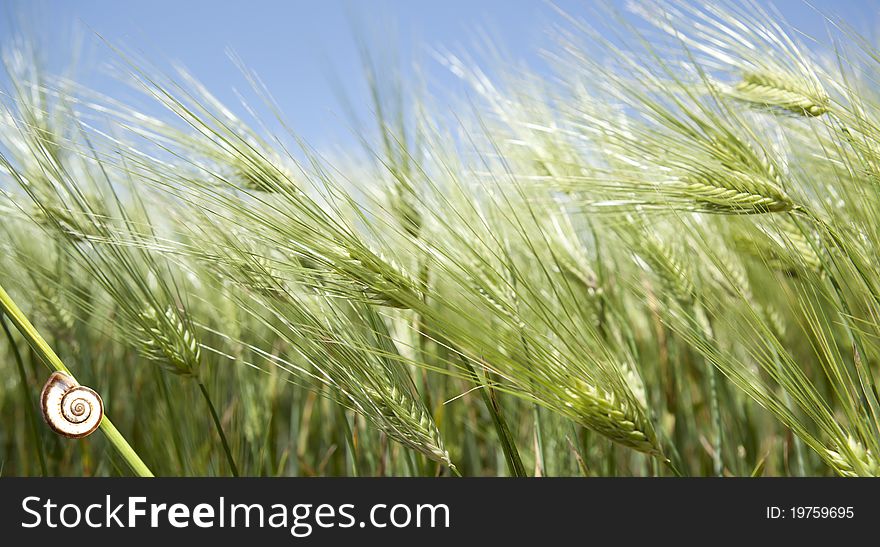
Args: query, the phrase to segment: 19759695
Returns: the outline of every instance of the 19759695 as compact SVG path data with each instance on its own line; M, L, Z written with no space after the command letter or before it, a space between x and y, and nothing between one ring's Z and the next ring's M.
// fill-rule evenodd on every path
M854 508L851 506L791 506L787 507L771 506L766 506L766 519L783 519L787 518L798 519L849 519L854 518Z

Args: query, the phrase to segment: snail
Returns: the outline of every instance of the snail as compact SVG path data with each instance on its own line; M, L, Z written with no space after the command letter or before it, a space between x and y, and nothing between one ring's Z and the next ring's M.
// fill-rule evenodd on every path
M71 438L82 438L92 433L98 427L102 420L104 411L102 398L92 389L79 384L68 374L61 372L54 372L49 378L43 388L40 400L43 418L52 430L61 435Z

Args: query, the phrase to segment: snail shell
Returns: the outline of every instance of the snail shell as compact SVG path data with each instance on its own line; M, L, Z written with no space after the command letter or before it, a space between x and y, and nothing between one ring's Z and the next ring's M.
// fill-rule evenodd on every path
M93 390L79 384L70 376L62 372L54 372L49 378L43 388L40 399L43 418L52 430L61 435L71 438L82 438L92 433L101 423L103 416L103 402L100 396Z

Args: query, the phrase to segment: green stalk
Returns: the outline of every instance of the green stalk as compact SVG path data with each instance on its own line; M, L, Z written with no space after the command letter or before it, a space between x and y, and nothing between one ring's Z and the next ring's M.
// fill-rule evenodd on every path
M48 476L47 468L44 453L44 447L40 435L38 422L34 410L36 406L33 401L27 383L27 376L22 358L12 334L6 322L4 313L0 311L0 326L4 332L7 338L16 363L20 378L20 383L24 400L26 404L26 411L34 444L36 448L42 476Z
M351 466L352 476L356 477L360 476L360 472L358 462L356 449L352 429L347 417L345 409L342 405L335 405L337 410L339 419L343 425L343 434L347 448L347 452L349 463Z
M713 424L714 433L713 438L713 471L716 476L723 476L722 445L722 426L720 412L720 407L717 383L717 372L714 365L704 359L704 363L709 377L710 405L710 413Z
M165 375L165 371L158 367L154 367L156 379L166 406L167 411L172 423L178 423L175 408L168 387ZM186 460L181 449L182 444L180 433L180 428L172 428L172 436L174 453L178 461L179 470L181 474L186 475Z
M15 303L1 285L0 288L0 306L4 312L31 346L53 369L73 376L69 370ZM101 420L100 428L108 440L125 460L136 475L142 477L153 477L152 473L143 461L116 428L105 414Z
M214 424L221 441L225 454L233 476L238 477L239 473L233 457L218 415L205 385L200 380L197 383L209 409Z
M468 372L482 387L478 390L485 405L491 416L511 475L515 477L528 477L506 421L501 413L501 409L494 391L488 382L483 382L470 362L465 356L461 355L461 360Z
M534 431L535 453L536 460L535 464L535 476L546 476L544 449L544 441L542 428L540 418L539 407L537 403L532 403L532 412L534 424Z
M804 452L805 448L802 439L797 434L792 435L793 441L792 448L795 455L795 461L796 471L801 478L806 476L804 457ZM794 413L796 408L793 403L789 392L783 385L782 389L783 401L790 412ZM775 366L778 374L782 375L782 364L778 352L775 350L772 351Z
M713 450L713 472L715 476L723 476L722 441L722 424L720 412L720 405L717 384L718 384L717 373L714 364L703 358L703 362L708 379L708 385L710 408L710 418L713 424L712 446ZM694 304L691 309L691 319L701 337L707 345L711 337L711 331L707 319L698 304Z
M542 476L545 474L543 437L540 420L539 409L537 402L532 401L532 415L534 423L534 437L535 463L535 476ZM531 362L529 347L521 330L519 336L525 354L526 362ZM507 260L508 268L513 272L513 262L509 253L505 248L505 256ZM511 281L514 291L518 291L518 286L516 276L512 274ZM515 308L518 315L519 313L519 299L515 297ZM534 382L532 382L532 388L534 391Z
M420 470L419 466L417 462L413 451L407 448L404 449L405 453L404 460L410 477L416 477L420 476Z

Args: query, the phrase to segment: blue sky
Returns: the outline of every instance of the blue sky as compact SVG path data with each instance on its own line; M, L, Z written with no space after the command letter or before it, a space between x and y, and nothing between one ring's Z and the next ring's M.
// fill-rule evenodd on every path
M310 143L320 148L352 140L332 83L334 76L346 86L356 109L363 115L369 114L354 35L357 28L374 44L395 48L406 58L419 58L430 87L455 91L455 79L428 56L432 47L461 51L474 44L477 32L486 31L509 57L540 68L539 49L553 42L546 29L559 18L549 3L542 0L360 0L251 0L238 2L215 0L158 0L135 2L112 0L44 0L36 5L15 0L0 9L0 40L23 20L48 41L53 66L60 66L69 59L71 39L77 28L88 43L79 78L111 94L126 96L127 90L107 75L106 67L115 55L93 37L95 33L166 68L172 60L185 66L225 102L235 103L234 87L247 88L226 53L233 49L266 83L294 129ZM861 31L872 32L880 21L880 0L810 0L819 10L842 16ZM822 34L822 19L800 0L781 0L773 3L791 23L811 34ZM586 14L589 0L556 0L555 5L572 14Z

